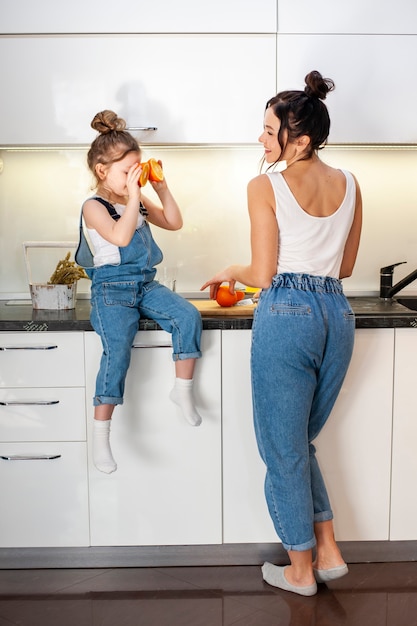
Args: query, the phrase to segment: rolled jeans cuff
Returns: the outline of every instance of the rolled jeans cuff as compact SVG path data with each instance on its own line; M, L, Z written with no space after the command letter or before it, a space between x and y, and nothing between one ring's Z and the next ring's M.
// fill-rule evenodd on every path
M314 517L314 523L321 522L329 521L333 519L333 512L330 510L326 511L323 511L315 514Z
M190 359L194 359L201 358L203 352L199 351L195 351L197 352L187 353L175 353L172 355L173 361L185 360Z
M119 397L101 396L94 396L93 401L93 406L98 406L106 404L113 405L119 405L123 404L123 398Z

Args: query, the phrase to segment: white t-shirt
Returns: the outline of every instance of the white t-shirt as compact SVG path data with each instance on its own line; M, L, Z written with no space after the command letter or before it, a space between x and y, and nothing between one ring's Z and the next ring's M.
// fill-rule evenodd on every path
M296 200L282 174L278 172L268 173L274 191L276 203L276 215L279 229L278 256L277 273L298 273L339 278L341 265L346 241L352 225L356 202L356 187L354 178L350 172L342 170L346 178L346 191L344 199L339 207L332 215L325 217L316 217L305 212Z

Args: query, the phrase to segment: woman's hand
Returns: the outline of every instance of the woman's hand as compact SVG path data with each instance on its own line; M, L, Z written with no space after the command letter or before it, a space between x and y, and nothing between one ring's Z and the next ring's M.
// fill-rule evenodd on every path
M231 278L230 268L225 269L217 274L212 278L205 283L200 289L201 291L210 286L210 299L216 299L218 289L223 282L229 282L229 292L234 295L235 291L235 287L236 279Z

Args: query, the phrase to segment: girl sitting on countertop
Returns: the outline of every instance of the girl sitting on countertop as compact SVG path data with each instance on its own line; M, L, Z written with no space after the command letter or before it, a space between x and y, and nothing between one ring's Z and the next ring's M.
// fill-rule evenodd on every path
M202 326L201 317L196 308L182 297L154 280L156 272L155 266L162 261L163 255L152 236L149 223L168 230L179 230L183 224L180 210L168 187L166 180L150 182L162 205L161 207L144 196L139 185L141 151L136 139L125 130L127 124L113 112L106 109L95 116L90 125L100 133L92 143L87 156L88 165L97 181L97 193L83 203L82 214L94 252L92 268L85 268L91 279L91 324L101 339L103 348L94 397L93 460L97 469L106 473L114 472L117 468L109 442L111 420L115 406L123 403L125 380L130 362L132 344L138 329L141 315L154 320L172 336L176 380L170 395L171 400L180 407L185 418L193 427L201 424L201 418L195 406L193 395L193 376L196 359L201 357L200 345ZM80 256L76 254L76 260L83 266Z

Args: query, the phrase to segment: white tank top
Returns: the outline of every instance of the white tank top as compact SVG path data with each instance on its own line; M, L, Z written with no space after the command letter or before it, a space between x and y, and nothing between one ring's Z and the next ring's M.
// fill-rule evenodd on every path
M121 260L119 247L109 242L105 239L94 229L90 229L86 228L91 249L93 253L94 263L94 267L98 267L106 264L116 265L120 264ZM119 204L113 204L114 208L119 215L123 215L125 209L125 205ZM145 217L139 212L138 216L137 229L143 224Z
M279 229L278 258L277 273L301 273L319 276L330 276L338 279L346 241L352 225L356 202L356 187L354 179L350 172L342 170L346 178L346 191L344 199L339 207L332 215L325 217L315 217L305 212L298 203L281 173L277 172L268 173L274 192L276 204L276 215Z

